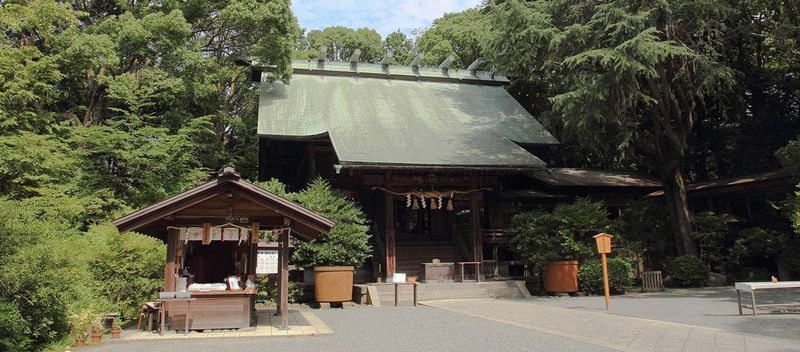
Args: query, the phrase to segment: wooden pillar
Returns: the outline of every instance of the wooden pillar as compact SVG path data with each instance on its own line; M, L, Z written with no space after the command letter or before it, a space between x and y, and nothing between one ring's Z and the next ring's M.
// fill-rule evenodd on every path
M493 271L492 275L495 277L499 277L499 256L498 245L494 244L492 248L494 262Z
M392 277L395 272L395 266L396 262L395 255L395 237L394 222L395 224L394 215L394 199L392 195L385 191L384 196L385 204L384 208L385 214L384 218L385 222L384 226L385 236L385 253L386 261L385 265L386 271L387 281Z
M281 257L280 266L280 303L281 325L279 329L284 330L288 330L288 272L289 244L290 230L281 231L281 249L278 255ZM287 228L290 226L290 221L286 218L284 223Z
M282 270L283 254L282 243L283 245L282 236L283 231L279 231L276 239L277 243L278 257L278 271L276 277L276 290L279 296L276 300L276 310L273 316L279 316L282 312L281 308L282 304L281 294L282 290Z
M179 249L178 246L183 244L180 241L179 230L175 229L169 229L167 233L167 248L165 262L163 291L171 292L176 290L176 279L175 277L179 269L178 258Z
M250 240L249 238L250 250L247 268L246 270L249 278L255 283L256 277L257 256L258 252L258 246L259 238L260 226L259 222L252 222L251 225Z
M471 241L471 245L473 253L473 257L472 260L477 262L482 261L482 230L480 220L480 215L479 192L471 192L470 196L471 233L472 231Z

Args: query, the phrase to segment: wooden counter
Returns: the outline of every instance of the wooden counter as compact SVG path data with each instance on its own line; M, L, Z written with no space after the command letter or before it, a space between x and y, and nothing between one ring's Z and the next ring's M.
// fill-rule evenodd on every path
M253 302L256 294L256 290L238 290L236 291L190 291L192 298L197 299L192 302L189 323L189 330L224 329L236 329L250 327L253 314ZM182 330L185 325L187 302L166 302L167 328L174 330Z

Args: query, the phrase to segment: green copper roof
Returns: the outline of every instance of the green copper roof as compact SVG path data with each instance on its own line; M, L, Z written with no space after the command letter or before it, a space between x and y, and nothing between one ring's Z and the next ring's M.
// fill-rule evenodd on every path
M545 163L516 144L555 144L556 140L500 86L349 76L302 74L296 71L290 84L262 82L258 116L258 135L281 139L307 139L327 134L332 142L340 163L346 167L362 165L458 167L543 168Z

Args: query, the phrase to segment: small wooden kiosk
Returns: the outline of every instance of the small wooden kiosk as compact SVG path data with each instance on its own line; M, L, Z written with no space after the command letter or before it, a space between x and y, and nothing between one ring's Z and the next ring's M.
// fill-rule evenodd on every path
M332 227L332 221L241 179L233 167L224 166L216 178L199 186L113 221L120 232L134 231L162 239L167 245L163 292L167 295L175 292L187 299L164 300L166 328L195 330L244 328L252 325L255 320L254 302L257 289L254 284L257 271L259 238L262 231L272 231L278 235L279 310L283 327L288 327L288 251L290 234L301 240L312 240Z

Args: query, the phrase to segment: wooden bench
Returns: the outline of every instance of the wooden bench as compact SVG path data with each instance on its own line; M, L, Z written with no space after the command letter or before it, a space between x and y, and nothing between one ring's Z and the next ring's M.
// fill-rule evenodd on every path
M642 285L641 292L648 292L663 291L664 289L661 271L646 271L648 272L643 272L641 277Z
M755 292L758 290L779 289L794 288L800 288L800 281L785 281L783 282L737 282L735 286L737 294L737 298L739 313L741 316L742 314L741 291L750 292L751 294L751 307L753 316L757 316L756 309L756 303Z

